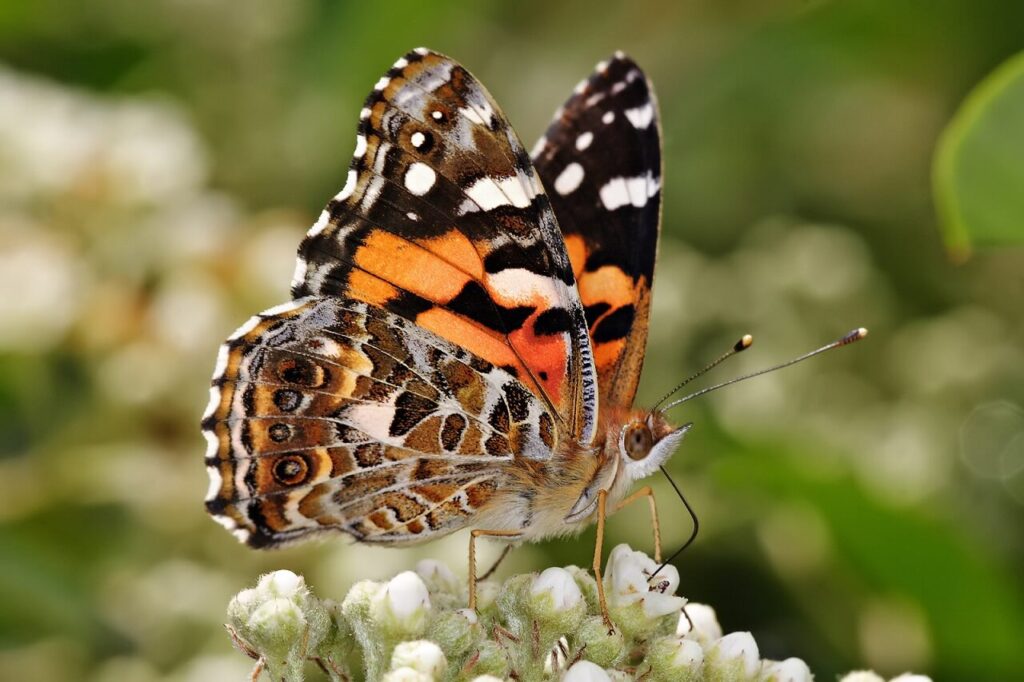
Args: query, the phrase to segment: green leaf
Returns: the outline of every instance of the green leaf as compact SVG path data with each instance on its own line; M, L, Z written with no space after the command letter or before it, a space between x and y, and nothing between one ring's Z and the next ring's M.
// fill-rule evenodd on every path
M1003 64L979 84L968 96L940 138L933 169L933 182L936 203L947 247L954 256L962 258L967 256L973 246L998 246L1024 243L1024 53L1020 53Z
M1017 581L985 544L962 533L955 521L934 510L895 506L872 495L850 475L825 475L783 452L767 448L748 451L745 455L721 459L713 468L716 480L724 488L763 495L758 503L768 509L768 499L798 501L812 505L827 523L841 565L849 566L865 581L863 588L876 595L901 595L915 602L927 616L934 651L937 679L1003 680L1019 674L1023 660L1020 644L1024 637L1024 619L1021 615L1022 595Z

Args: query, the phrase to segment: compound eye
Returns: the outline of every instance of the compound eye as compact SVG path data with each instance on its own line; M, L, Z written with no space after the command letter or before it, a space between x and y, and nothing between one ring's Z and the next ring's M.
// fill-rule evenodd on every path
M647 456L653 444L653 437L649 427L645 424L635 422L628 427L624 436L624 445L626 453L632 460L641 460Z

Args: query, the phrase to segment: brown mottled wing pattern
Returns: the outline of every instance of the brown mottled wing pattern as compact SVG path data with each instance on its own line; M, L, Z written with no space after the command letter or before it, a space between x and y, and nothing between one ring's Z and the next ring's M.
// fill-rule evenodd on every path
M650 84L635 62L619 52L608 61L600 63L590 77L579 84L534 149L534 163L547 189L565 239L585 311L599 380L602 408L630 407L638 385L647 336L649 307L661 212L661 151L657 104Z
M212 480L206 506L216 519L253 547L274 546L324 531L343 531L364 542L399 544L416 542L464 527L501 484L502 465L516 458L547 459L554 444L555 421L545 405L508 372L378 306L351 299L310 296L267 311L245 323L221 348L203 428L209 444L206 463Z
M558 435L589 445L596 431L598 404L597 384L586 321L561 233L547 197L526 151L491 96L461 65L441 55L420 48L404 56L380 79L361 112L355 154L344 189L331 201L300 247L292 295L338 296L379 306L439 335L512 374L549 407L558 423Z

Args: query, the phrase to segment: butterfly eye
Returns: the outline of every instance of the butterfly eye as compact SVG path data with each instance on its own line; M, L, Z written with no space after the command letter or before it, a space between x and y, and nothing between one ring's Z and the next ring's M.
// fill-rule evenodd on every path
M648 454L653 444L653 437L650 430L645 423L633 423L628 427L624 436L624 445L626 453L632 460L639 460L645 458Z

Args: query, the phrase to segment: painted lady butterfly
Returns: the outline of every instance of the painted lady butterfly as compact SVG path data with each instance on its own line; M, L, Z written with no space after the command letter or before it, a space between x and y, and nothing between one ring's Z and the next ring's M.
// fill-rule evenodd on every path
M361 542L398 545L422 542L468 526L517 541L574 533L596 519L603 525L605 505L622 504L633 482L654 473L682 441L689 425L674 429L661 412L632 409L644 355L661 208L661 153L657 105L650 84L634 62L619 52L578 85L530 156L491 97L465 68L445 56L419 48L403 57L378 81L360 114L355 153L344 188L332 199L300 245L290 301L251 318L221 346L202 428L210 446L206 458L211 484L205 507L214 518L252 547L270 547L329 531L343 531ZM649 487L627 499L647 497L655 511Z

